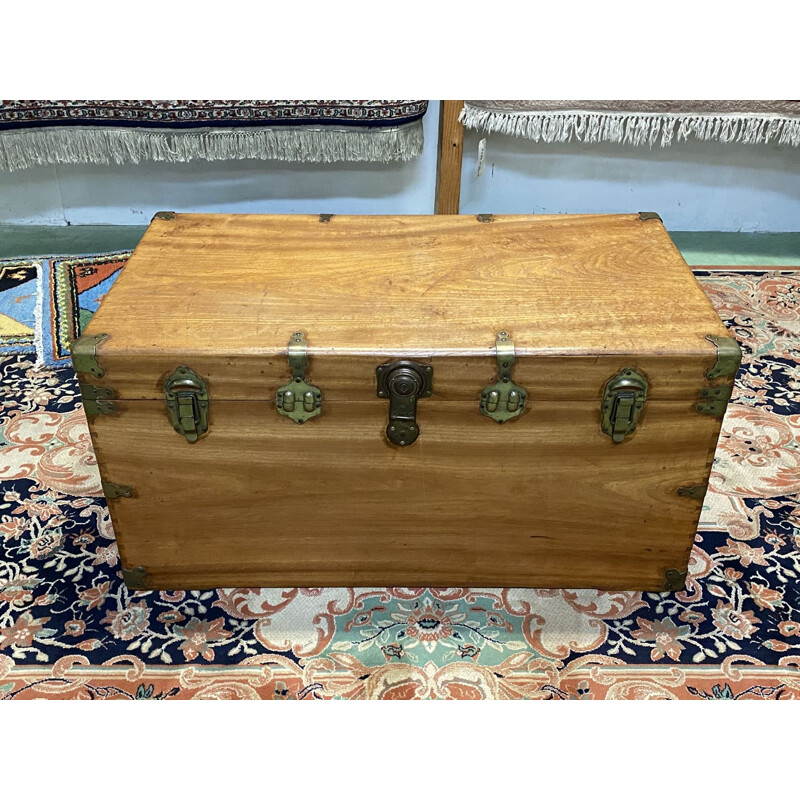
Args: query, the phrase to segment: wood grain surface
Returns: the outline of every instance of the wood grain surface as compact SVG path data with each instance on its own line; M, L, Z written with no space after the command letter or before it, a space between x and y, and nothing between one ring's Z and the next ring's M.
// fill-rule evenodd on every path
M706 334L726 335L724 327L659 221L631 215L591 216L499 216L487 223L468 216L400 217L334 217L325 223L313 216L177 215L173 220L155 219L85 332L110 334L97 350L108 377L99 383L121 386L139 380L139 389L126 388L121 397L158 397L157 383L179 360L215 377L217 396L235 397L224 385L245 359L253 366L243 380L257 382L265 361L277 356L285 358L289 337L296 329L305 331L312 359L368 359L371 366L389 358L490 357L498 329L511 332L519 357L634 355L684 357L697 362L698 371L715 356Z
M378 402L333 403L326 418L299 426L278 415L270 402L219 402L212 405L209 433L192 446L170 428L162 402L119 401L116 415L96 417L92 428L103 479L133 487L133 496L109 502L124 566L146 566L150 587L386 585L585 587L659 590L667 568L685 568L700 512L701 501L677 496L677 488L706 481L720 420L696 414L686 401L647 402L645 423L629 440L618 446L600 431L598 406L586 402L545 403L528 416L501 426L478 414L473 403L432 401L421 401L418 418L422 433L416 444L399 450L385 441L386 408Z

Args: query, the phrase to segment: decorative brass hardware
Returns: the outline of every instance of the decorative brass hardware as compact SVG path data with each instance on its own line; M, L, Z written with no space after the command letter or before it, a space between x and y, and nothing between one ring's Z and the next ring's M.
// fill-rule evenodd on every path
M717 352L717 356L714 364L706 374L706 379L713 380L723 377L734 379L737 373L741 360L742 354L741 349L736 340L730 337L722 337L708 334L705 338L715 345ZM696 408L696 412L711 416L720 417L724 415L733 390L733 381L721 385L702 388Z
M137 566L129 569L122 568L121 571L123 580L126 586L130 590L146 590L147 572L146 568L142 566Z
M319 214L319 222L322 223L327 223L331 221L331 220L334 216L334 214Z
M305 373L308 367L306 336L301 332L295 332L290 339L288 346L288 361L293 373L293 377L291 382L280 387L277 391L276 405L278 413L288 417L298 424L303 424L309 419L321 413L322 393L318 387L306 381Z
M707 484L699 484L690 486L677 488L677 495L683 497L699 500L703 500L708 488Z
M476 218L478 222L487 223L493 222L494 218L493 214L477 214Z
M719 417L724 415L733 389L732 385L721 385L716 387L704 387L701 391L700 399L696 406L697 412L711 416Z
M102 489L107 500L117 499L123 497L128 498L132 497L132 487L128 486L119 485L110 482L102 481Z
M377 396L389 399L389 419L386 431L387 437L392 444L403 447L413 444L419 436L419 429L416 419L417 398L429 397L432 393L433 366L411 361L403 360L376 367L377 385Z
M687 571L680 571L673 568L665 570L665 582L663 588L663 592L678 592L684 590L687 576Z
M633 367L628 367L609 380L605 385L602 406L602 431L611 437L615 443L622 443L626 436L634 432L646 400L649 385L645 377Z
M155 213L152 219L167 220L173 220L177 214L173 211L160 211Z
M112 389L89 384L78 383L81 394L85 413L88 418L92 418L102 414L114 414L114 409L112 401L113 393Z
M638 216L641 221L645 221L655 219L663 222L659 214L655 212L642 212L638 212Z
M70 350L73 366L76 372L90 374L96 377L103 377L105 372L99 364L97 360L96 349L99 343L110 336L105 333L93 335L82 335L71 343Z
M738 371L742 356L742 351L737 341L730 337L721 337L713 335L707 335L706 339L712 342L717 347L717 357L714 366L706 373L706 377L711 380L721 377L735 377Z
M527 398L526 390L512 381L511 374L515 361L515 348L513 342L506 331L501 331L496 334L495 347L499 374L497 382L484 388L482 392L479 409L482 414L501 424L520 415L524 410Z
M208 429L209 396L206 382L187 366L179 366L165 381L165 396L168 413L174 429L190 443L196 442Z

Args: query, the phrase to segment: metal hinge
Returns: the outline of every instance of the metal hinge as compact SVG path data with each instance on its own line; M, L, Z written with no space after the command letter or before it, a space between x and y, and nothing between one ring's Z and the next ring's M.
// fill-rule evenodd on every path
M511 375L515 360L515 345L506 331L501 331L496 334L495 348L499 374L497 382L484 388L482 392L479 409L481 414L489 417L500 424L518 416L523 412L527 399L527 393L525 389L513 382Z
M698 500L703 500L708 488L707 484L704 483L695 485L683 487L679 487L677 490L677 495L681 497L686 497Z
M168 413L175 431L184 436L189 443L193 443L208 430L208 421L209 397L207 385L193 370L186 366L179 366L165 381L165 396Z
M84 334L73 341L70 346L70 351L72 363L76 372L90 374L96 377L103 377L105 372L99 364L97 360L96 348L101 341L109 338L109 334L104 333L92 335Z
M717 387L705 387L701 390L699 402L696 405L696 411L703 414L712 416L719 417L724 415L732 393L733 385L722 385Z
M601 409L602 413L601 430L610 436L615 443L622 443L626 436L634 432L645 403L649 386L646 378L633 367L628 367L609 380L605 385Z
M334 215L329 213L320 213L319 216L319 223L326 223L330 222Z
M483 213L485 214L480 214L476 215L477 221L484 223L488 223L493 222L494 218L494 214L489 214Z
M305 374L308 368L307 345L303 332L295 332L290 339L288 346L288 361L293 374L292 380L277 389L276 406L278 413L291 419L298 424L302 424L313 417L321 413L322 393L318 387L308 382Z
M147 571L145 567L141 566L137 566L129 569L123 568L121 570L123 580L126 586L130 590L138 590L147 589L146 583L147 579Z
M662 591L667 592L678 592L684 590L687 577L687 571L682 571L673 568L669 569L666 569L664 574L665 578L664 586Z
M706 339L712 342L717 349L717 356L714 366L706 373L706 377L711 380L721 377L735 377L738 371L742 356L741 348L736 340L730 337L723 337L712 335L707 335Z
M87 384L79 383L79 387L85 412L87 418L92 418L102 414L113 414L115 410L111 401L114 392L110 388Z
M132 497L132 487L128 486L120 485L110 482L102 481L102 489L107 500L117 499L123 497L128 498Z

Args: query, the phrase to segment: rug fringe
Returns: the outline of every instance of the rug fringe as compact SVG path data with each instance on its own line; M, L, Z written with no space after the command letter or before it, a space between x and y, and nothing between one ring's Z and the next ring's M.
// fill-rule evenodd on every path
M101 128L56 128L22 129L0 132L0 170L12 171L45 164L136 164L143 161L176 162L248 159L327 163L338 162L386 162L411 160L422 152L423 142L422 120L402 125L378 128L326 127L281 127L241 130L198 129L189 131L157 131L141 129Z
M669 146L674 138L685 140L693 136L700 140L752 144L773 142L783 145L800 146L800 118L750 115L673 115L650 113L617 113L578 111L555 111L525 112L493 111L465 104L459 119L465 127L487 132L496 132L548 143L576 140L587 143L608 142L652 146L657 142L663 147Z

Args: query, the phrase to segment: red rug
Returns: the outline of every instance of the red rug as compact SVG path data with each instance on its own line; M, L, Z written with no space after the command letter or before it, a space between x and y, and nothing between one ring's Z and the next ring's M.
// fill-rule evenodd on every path
M254 589L129 593L120 579L118 557L72 370L34 369L34 357L22 354L0 360L6 395L0 416L4 489L0 506L0 697L123 699L208 698L517 698L574 699L615 698L800 699L800 469L800 271L753 270L695 272L745 354L723 430L693 554L686 590L676 595L580 590L504 590L493 588Z

